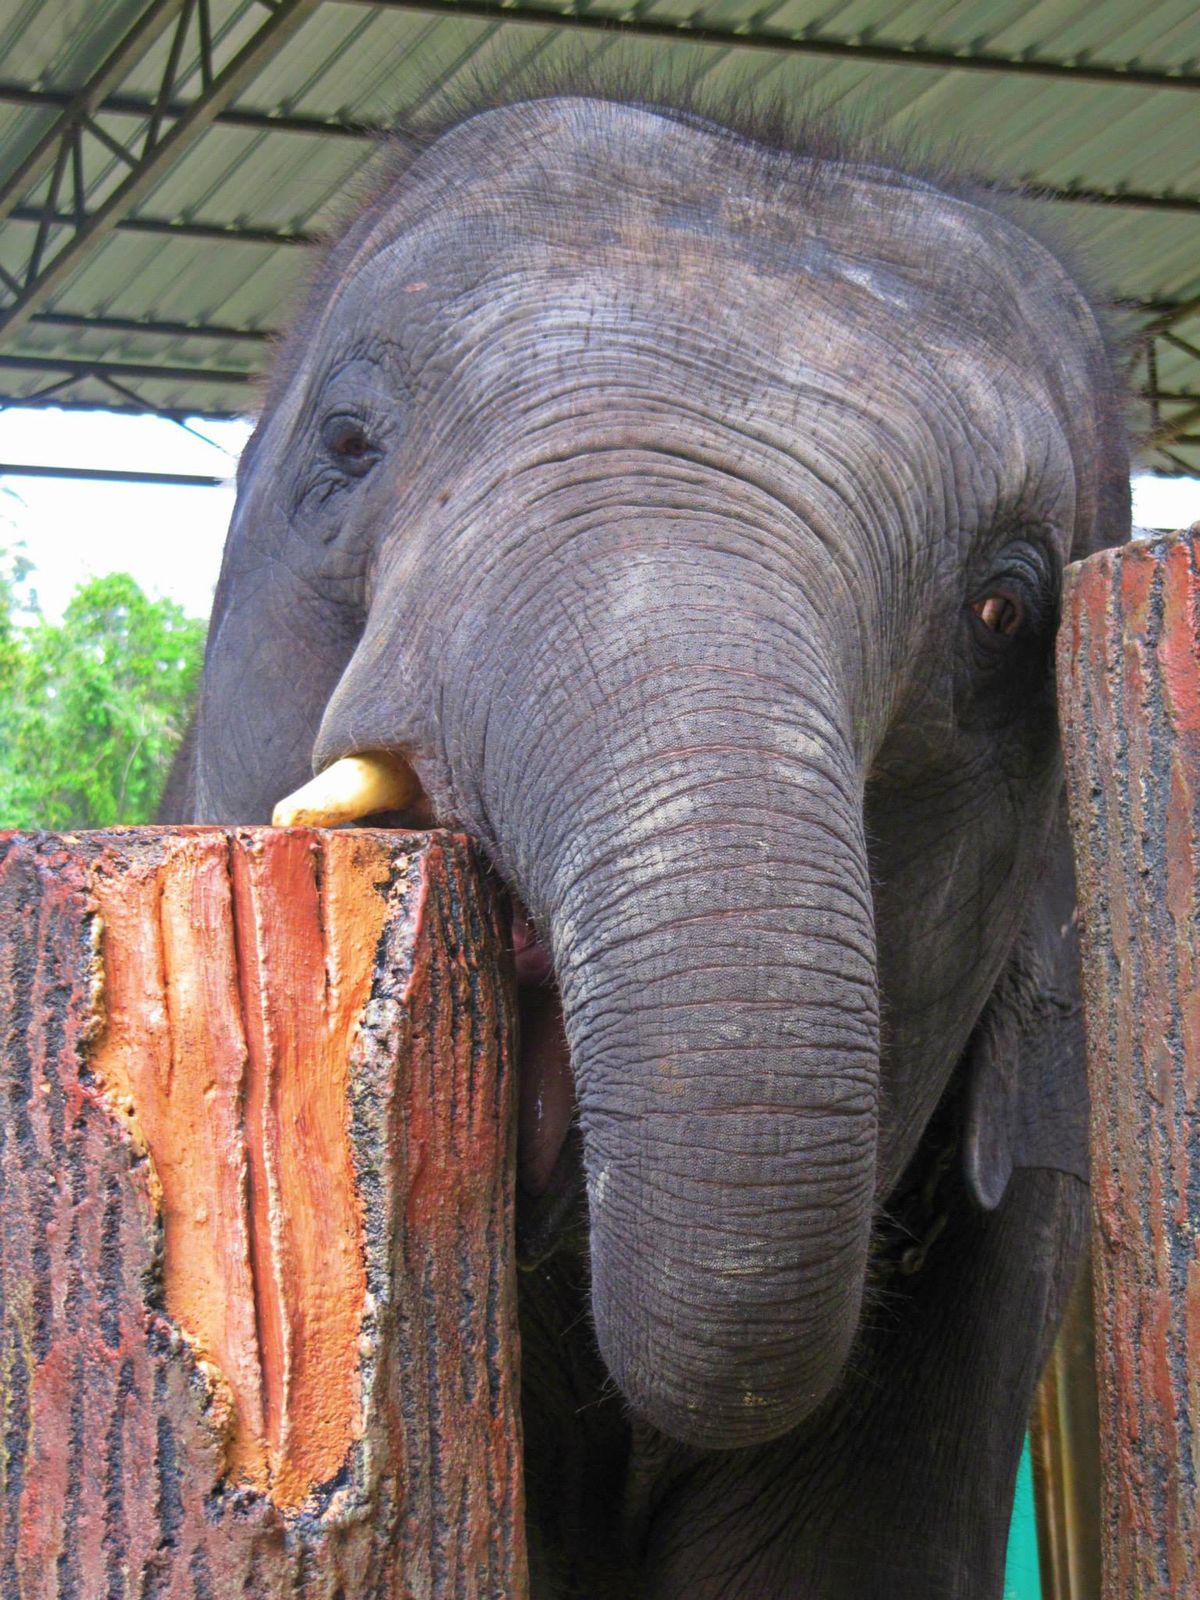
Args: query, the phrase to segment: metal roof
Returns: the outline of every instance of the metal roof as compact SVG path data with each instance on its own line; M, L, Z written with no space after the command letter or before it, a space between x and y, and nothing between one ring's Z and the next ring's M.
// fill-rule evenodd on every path
M287 314L310 242L328 227L378 156L375 133L413 116L461 73L631 50L735 87L739 94L806 95L882 126L962 143L985 174L1005 184L1032 185L1147 333L1138 369L1149 465L1164 472L1200 472L1200 12L1195 0L710 0L576 0L561 6L467 0L0 0L0 401L218 415L250 411L272 334Z

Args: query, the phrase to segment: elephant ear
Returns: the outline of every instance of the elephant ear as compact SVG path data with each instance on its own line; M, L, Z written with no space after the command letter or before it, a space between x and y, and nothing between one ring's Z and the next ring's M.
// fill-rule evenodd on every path
M1014 1168L1049 1168L1088 1180L1088 1101L1074 878L1064 805L1060 806L1050 838L1042 874L1019 938L967 1048L965 1159L967 1183L978 1205L990 1211L1000 1204Z

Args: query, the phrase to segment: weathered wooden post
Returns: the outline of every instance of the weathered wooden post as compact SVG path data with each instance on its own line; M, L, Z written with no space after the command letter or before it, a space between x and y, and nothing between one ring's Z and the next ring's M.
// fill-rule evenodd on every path
M1180 1600L1200 1591L1200 995L1200 529L1099 554L1069 573L1059 645L1059 679L1082 928L1092 1114L1093 1243L1103 1476L1102 1534L1105 1600Z
M284 1600L520 1600L525 1588L511 1223L511 1012L499 917L468 841L447 834L198 828L0 838L0 1595L28 1600Z

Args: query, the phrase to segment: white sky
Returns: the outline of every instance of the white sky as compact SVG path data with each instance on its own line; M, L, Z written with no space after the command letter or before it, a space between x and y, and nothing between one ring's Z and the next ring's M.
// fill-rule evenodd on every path
M113 571L128 571L149 594L174 598L192 615L208 616L234 497L232 483L238 455L251 431L249 423L196 420L192 425L216 444L206 444L169 420L104 412L22 409L0 410L0 462L124 468L228 476L230 484L217 488L127 484L0 475L0 545L22 542L37 570L36 587L46 614L57 618L77 585L87 577Z
M196 488L21 477L0 475L0 545L22 541L37 570L37 588L45 613L57 618L79 581L106 571L128 571L150 595L174 597L191 615L207 616L233 501L233 487ZM14 408L0 410L0 462L191 472L233 477L237 456L250 433L250 423L195 420L193 426L215 443L208 445L168 420L106 413ZM1200 479L1134 479L1134 521L1147 528L1178 528L1200 520Z

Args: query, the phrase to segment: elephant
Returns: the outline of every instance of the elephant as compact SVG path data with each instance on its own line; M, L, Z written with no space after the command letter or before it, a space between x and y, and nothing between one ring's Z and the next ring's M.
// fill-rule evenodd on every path
M1055 699L1054 644L1065 564L1129 536L1129 465L1119 344L1077 272L1014 201L812 119L797 128L570 87L465 109L396 148L383 183L325 254L279 355L239 471L193 733L167 801L176 819L253 825L315 780L315 819L461 828L477 839L510 901L521 1022L518 1234L528 1535L534 1600L998 1600L1025 1419L1087 1235L1087 1118L1074 904Z

